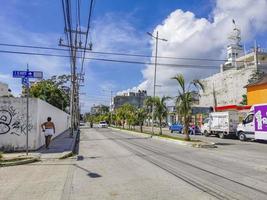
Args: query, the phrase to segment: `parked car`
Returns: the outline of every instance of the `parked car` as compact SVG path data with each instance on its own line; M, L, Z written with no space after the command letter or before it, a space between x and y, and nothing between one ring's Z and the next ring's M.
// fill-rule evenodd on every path
M192 125L190 126L189 127L189 134L194 135L201 134L201 131L199 127L200 126Z
M263 140L267 140L267 104L260 104L256 105L253 105L250 110L250 111L247 115L243 121L243 122L238 125L236 134L239 139L239 140L244 141L248 139Z
M182 133L183 125L182 125L178 123L174 123L176 124L171 124L173 125L169 126L169 130L171 131L172 134L174 131L177 132Z
M105 121L100 121L99 124L99 128L107 128L108 126L107 122Z

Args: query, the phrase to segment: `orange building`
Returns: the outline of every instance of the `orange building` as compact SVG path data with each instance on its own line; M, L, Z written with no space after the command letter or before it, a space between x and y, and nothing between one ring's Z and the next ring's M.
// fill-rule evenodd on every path
M249 84L246 86L247 90L247 103L248 105L259 104L267 103L267 75L265 75L262 79L256 82Z

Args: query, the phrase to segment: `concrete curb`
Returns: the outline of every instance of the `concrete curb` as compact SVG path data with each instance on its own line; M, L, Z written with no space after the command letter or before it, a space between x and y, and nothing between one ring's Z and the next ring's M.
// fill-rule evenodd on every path
M162 140L179 144L180 145L188 146L196 148L216 148L218 147L214 144L216 143L199 142L190 142L182 141L170 138L166 138L155 135L154 136L147 134L142 133L133 131L120 129L118 128L110 127L111 129L118 130L124 132L131 133L129 134L137 135L145 137L147 137L151 136L151 138L159 140Z
M35 162L40 161L40 158L38 157L28 157L30 158L26 158L22 160L12 161L4 162L0 163L0 167L7 167L11 166L22 165L31 163Z

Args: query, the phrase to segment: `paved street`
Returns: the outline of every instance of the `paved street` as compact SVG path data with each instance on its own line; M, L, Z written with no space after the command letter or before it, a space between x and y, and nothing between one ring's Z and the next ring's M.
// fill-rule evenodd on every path
M94 128L96 129L82 129L78 157L63 160L47 159L41 162L29 165L0 168L0 199L116 199L127 200L138 199L267 199L267 162L266 158L267 150L267 144L247 143L221 145L216 149L202 149L187 147L170 142L155 140L148 137L134 136L121 131Z

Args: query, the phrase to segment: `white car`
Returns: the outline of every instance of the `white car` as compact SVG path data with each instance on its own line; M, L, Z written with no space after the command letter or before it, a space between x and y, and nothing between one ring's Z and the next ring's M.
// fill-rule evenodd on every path
M107 128L108 126L107 122L105 121L100 121L99 124L99 128Z

